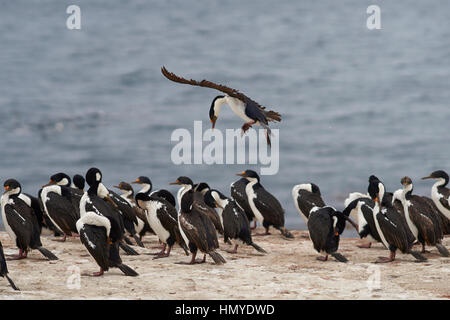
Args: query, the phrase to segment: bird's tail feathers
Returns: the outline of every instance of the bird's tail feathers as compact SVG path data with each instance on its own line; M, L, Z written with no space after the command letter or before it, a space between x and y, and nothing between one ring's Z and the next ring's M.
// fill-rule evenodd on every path
M450 254L446 247L439 243L438 244L437 242L436 247L441 255L445 257L449 257L450 255Z
M40 253L44 255L47 259L52 260L58 260L58 256L57 258L52 252L47 249L43 247L38 247L37 250L41 252Z
M139 246L144 248L145 247L143 243L137 235L138 234L134 234L133 237L136 242L138 245Z
M124 243L121 241L119 241L119 247L123 250L124 250L127 255L138 255L140 254L128 245Z
M130 267L126 265L121 263L116 266L127 276L138 276L139 274L131 268Z
M279 113L272 110L268 110L265 115L268 120L268 121L279 122L281 121L281 115Z
M346 258L341 254L337 252L333 252L335 253L331 253L331 254L337 261L342 262L348 262L348 259Z
M258 251L258 252L266 254L267 252L262 248L258 245L256 243L253 242L249 244Z
M11 278L6 274L5 276L12 288L17 291L20 291L20 289L16 286Z
M412 251L412 249L409 253L415 258L420 261L427 261L427 258L423 256L423 255L416 251Z
M211 257L214 260L215 264L220 265L226 263L226 261L219 253L215 251L212 251L208 253Z

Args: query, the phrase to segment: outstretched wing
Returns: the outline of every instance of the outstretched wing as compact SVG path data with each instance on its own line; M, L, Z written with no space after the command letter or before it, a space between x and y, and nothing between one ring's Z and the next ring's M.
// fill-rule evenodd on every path
M242 93L237 90L223 85L217 84L207 80L197 81L192 79L188 80L184 78L178 76L170 72L163 66L161 69L162 74L167 78L172 81L180 83L189 84L195 86L207 87L218 90L227 94L232 97L239 99L245 103L247 99L251 100L246 96Z

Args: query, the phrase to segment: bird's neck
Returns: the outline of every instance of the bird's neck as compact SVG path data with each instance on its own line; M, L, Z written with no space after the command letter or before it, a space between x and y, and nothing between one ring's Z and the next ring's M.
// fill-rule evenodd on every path
M413 188L413 185L411 184L408 185L403 188L403 194L405 199L409 199L411 196Z
M143 186L141 190L140 189L139 193L143 193L148 195L150 192L152 188L153 187L149 184L143 184Z

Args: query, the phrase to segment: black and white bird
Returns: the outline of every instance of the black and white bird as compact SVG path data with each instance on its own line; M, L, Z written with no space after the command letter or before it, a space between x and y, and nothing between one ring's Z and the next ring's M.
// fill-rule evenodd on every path
M226 250L230 253L237 253L239 242L254 247L259 252L266 253L266 251L253 242L249 222L243 210L234 200L227 197L216 189L211 189L205 195L205 202L210 203L214 203L217 208L217 210L224 233L224 240L226 243L230 239L235 241L233 250Z
M391 201L385 199L385 189L384 185L380 180L372 179L369 184L368 191L371 198L375 203L375 205L372 211L376 229L384 246L390 251L390 255L388 258L384 257L379 257L378 263L382 263L391 262L395 260L396 253L397 249L406 254L407 253L413 255L418 261L426 261L427 259L419 253L412 250L411 249L415 239L413 237L409 237L407 231L408 226L404 224L399 214L392 205Z
M142 193L151 196L162 198L169 202L170 203L175 207L176 205L176 201L174 196L168 190L164 189L160 189L153 191L152 190L153 186L151 180L146 176L141 176L136 179L136 180L131 183L134 184L140 184L141 186L141 190L139 190L136 194Z
M381 242L379 235L376 228L375 223L373 216L373 209L375 205L374 201L368 195L356 192L350 194L348 198L344 201L345 208L343 211L343 213L349 216L353 216L357 217L358 233L361 239L367 240L365 242L356 246L363 248L370 248L373 242Z
M134 191L130 184L122 181L118 185L113 187L118 189L123 193L120 195L124 200L128 202L135 212L137 220L137 224L135 224L135 230L137 234L139 234L140 239L142 242L142 238L147 232L152 233L154 232L149 225L147 221L145 210L139 207L135 198Z
M6 278L11 286L14 290L20 291L20 290L15 284L12 279L8 276L8 270L6 261L5 256L3 251L3 247L1 241L0 242L0 276Z
M58 258L51 252L42 246L40 235L40 228L35 214L33 208L20 198L22 188L19 182L14 179L9 179L4 182L4 192L1 198L1 204L2 220L7 233L19 249L19 255L13 259L23 259L27 257L27 254L30 249L36 249L48 259L51 260L58 260Z
M82 190L76 189L71 187L71 179L66 173L58 173L51 176L49 183L43 186L39 193L41 201L43 205L45 215L46 215L57 229L64 235L61 241L65 241L67 236L76 236L77 232L76 226L76 222L79 218L79 203L83 194Z
M293 235L288 231L284 225L285 221L284 210L278 200L261 185L259 176L254 170L247 170L237 175L246 178L249 182L245 188L245 194L250 207L258 222L260 222L266 230L265 235L268 235L270 226L272 226L280 231L285 238L293 238Z
M442 170L432 172L429 176L422 178L423 180L428 179L433 179L438 181L432 186L431 193L431 197L435 205L440 212L440 216L443 226L443 230L444 234L450 234L450 190L447 186L449 182L449 176L446 172Z
M401 199L407 224L414 237L422 244L422 253L426 253L425 245L436 246L441 255L446 257L450 256L448 250L442 245L441 241L443 237L442 224L437 212L434 212L433 207L430 207L427 201L420 196L414 195L412 194L413 188L413 184L411 178L407 177L403 177L400 182L403 186L403 191Z
M244 211L250 223L253 222L253 226L249 227L252 229L256 229L256 218L252 211L249 204L245 189L249 181L245 178L240 178L240 179L232 183L230 187L230 193L231 197Z
M281 115L273 110L267 111L265 107L256 102L237 90L205 80L200 81L190 80L180 77L170 72L163 66L161 70L165 77L172 81L185 84L196 86L206 87L218 90L226 94L215 97L211 105L209 113L210 120L213 128L218 117L222 104L228 104L235 114L245 121L242 127L243 134L253 125L259 125L265 128L267 143L270 147L271 143L270 137L271 133L269 126L269 121L280 122L281 120Z
M177 199L179 203L178 220L179 229L184 241L192 254L192 260L186 264L204 263L206 260L206 254L210 255L216 264L221 264L226 263L225 259L215 250L219 248L219 244L215 227L208 215L204 213L204 203L200 205L193 189L194 184L190 178L181 175L175 182L169 183L172 185L180 185L181 187L177 194ZM196 260L198 249L204 254L203 260Z
M294 186L292 190L292 195L295 206L299 213L306 223L308 222L309 213L313 207L324 207L325 204L321 196L320 188L316 184L312 183L306 183L304 184L299 184Z
M325 253L325 256L320 256L316 259L322 261L327 261L328 255L332 255L338 262L347 262L348 260L341 254L337 252L339 244L340 236L345 229L346 221L349 218L341 212L329 206L325 206L321 207L315 207L309 210L307 224L310 238L316 251Z
M190 255L188 249L181 235L177 219L177 213L175 207L165 199L148 195L144 193L138 193L136 196L136 200L139 207L145 210L146 218L147 222L163 244L163 248L156 255L154 259L168 257L174 244L177 243L185 250L186 255ZM168 245L167 252L165 252L167 247Z
M80 237L81 241L91 255L100 267L100 271L92 275L96 276L100 276L113 267L118 267L126 276L136 276L139 274L122 262L119 252L120 242L124 236L123 218L115 207L114 203L109 197L109 193L107 189L102 183L102 175L99 169L95 168L90 168L86 174L86 181L90 187L84 194L80 202L80 218L76 224Z

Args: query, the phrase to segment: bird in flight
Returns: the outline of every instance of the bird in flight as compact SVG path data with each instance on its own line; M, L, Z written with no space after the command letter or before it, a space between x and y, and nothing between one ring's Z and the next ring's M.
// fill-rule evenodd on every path
M228 104L234 113L246 122L242 125L242 131L243 135L252 125L260 125L265 129L267 144L271 147L271 141L270 139L271 131L269 127L269 122L281 122L281 115L277 112L270 110L267 111L265 107L256 102L237 90L229 87L206 80L198 81L191 79L189 80L176 75L170 72L163 66L161 69L162 74L168 79L175 82L187 84L195 86L206 87L218 90L226 94L224 95L219 95L213 99L209 112L210 120L214 129L222 104Z

